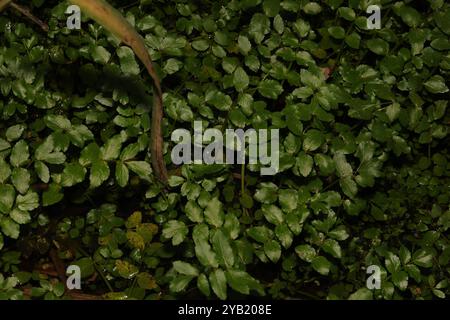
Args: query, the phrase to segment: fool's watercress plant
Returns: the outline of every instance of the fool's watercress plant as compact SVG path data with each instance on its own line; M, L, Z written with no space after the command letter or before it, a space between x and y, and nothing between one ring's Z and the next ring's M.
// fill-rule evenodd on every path
M448 101L450 7L444 1L398 2L379 1L382 11L382 29L366 30L366 1L326 1L260 0L230 1L222 5L211 1L141 1L137 3L112 1L143 37L164 89L163 149L170 176L166 191L156 183L148 151L151 118L149 110L150 82L129 48L92 20L83 19L81 32L64 29L66 2L30 2L33 12L49 23L48 35L10 12L0 15L0 257L0 269L6 280L0 281L0 296L13 299L31 285L35 298L65 298L52 275L44 275L41 263L55 246L65 265L76 264L82 269L83 292L112 299L189 297L234 298L244 295L268 295L275 298L382 299L422 299L445 298L448 294L450 248L447 237L450 218L449 204ZM210 128L263 128L280 130L280 173L268 179L259 175L259 167L252 165L172 165L170 160L171 132L178 128L192 129L195 120ZM377 264L381 270L381 289L372 291L366 288L366 267ZM25 282L15 281L24 277L23 272L34 272Z

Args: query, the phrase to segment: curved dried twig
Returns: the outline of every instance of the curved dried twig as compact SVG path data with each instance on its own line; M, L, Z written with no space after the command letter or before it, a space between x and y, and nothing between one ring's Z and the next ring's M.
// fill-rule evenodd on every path
M151 149L152 165L157 178L163 183L167 183L168 175L163 156L163 148L162 127L163 111L162 92L159 78L154 70L151 58L144 43L144 40L122 15L121 13L104 0L68 0L72 3L79 6L81 10L92 18L113 34L122 40L122 42L131 47L136 55L145 66L153 81L154 93L154 101L152 113L151 144Z
M26 7L17 4L11 0L0 0L0 12L1 12L9 6L17 11L22 14L34 23L38 25L44 32L48 32L49 29L47 24L32 14L30 10Z
M6 8L12 1L13 0L0 0L0 12Z

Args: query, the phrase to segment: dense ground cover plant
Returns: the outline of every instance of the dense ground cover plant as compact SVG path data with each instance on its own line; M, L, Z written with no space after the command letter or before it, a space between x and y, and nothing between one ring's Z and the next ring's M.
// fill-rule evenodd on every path
M66 1L34 0L28 3L33 13L49 23L47 34L11 10L0 15L0 299L103 297L115 299L214 298L226 299L251 295L273 298L340 299L442 299L449 295L450 251L448 232L450 225L450 189L448 83L450 64L450 6L443 1L326 1L316 2L293 0L198 1L111 1L144 38L164 88L164 155L170 175L167 189L155 179L150 164L149 144L151 125L151 80L128 47L85 16L80 31L66 29ZM212 128L276 128L280 130L280 173L262 178L256 165L172 165L170 159L170 135L177 127L190 129L197 119ZM64 268L73 263L82 269L84 295L64 290ZM378 3L382 10L382 29L366 30L366 7ZM366 267L377 264L382 270L381 290L366 289Z

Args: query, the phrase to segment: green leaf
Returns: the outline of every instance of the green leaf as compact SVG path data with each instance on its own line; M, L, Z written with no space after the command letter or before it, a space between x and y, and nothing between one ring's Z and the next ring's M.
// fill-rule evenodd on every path
M346 229L343 225L339 226L327 234L331 237L339 241L343 241L347 239L349 236L349 235Z
M15 197L15 190L13 186L9 185L2 185L4 184L0 185L0 212L5 214L9 213L14 203Z
M394 102L386 108L386 114L388 117L390 122L393 122L398 116L401 110L400 104L396 102Z
M90 172L90 186L91 188L95 188L99 186L108 179L108 178L110 174L110 170L108 165L107 162L100 160L93 162Z
M276 235L280 242L284 248L289 248L291 245L293 241L293 235L291 231L287 225L283 224L276 227L275 232Z
M445 83L445 79L442 76L438 75L434 75L428 80L424 83L425 88L430 92L435 94L448 92L449 90Z
M120 62L120 66L123 73L128 74L137 75L140 73L140 69L135 59L134 53L132 49L128 47L124 46L119 47L116 52L119 58Z
M208 203L206 208L205 209L204 213L206 221L210 224L218 228L221 227L224 221L223 205L222 204L219 200L218 198L212 198Z
M260 13L255 13L252 18L250 22L249 31L250 36L252 37L257 44L260 44L264 38L267 33L269 33L270 29L270 21L268 17Z
M11 211L10 216L16 223L21 224L26 224L30 222L31 221L31 217L29 212L25 211L16 208Z
M260 61L256 55L248 55L245 59L245 65L251 70L255 72L259 70L260 68Z
M406 290L408 285L408 274L405 272L403 271L399 271L392 274L392 281L394 284L396 286L402 291Z
M216 255L209 244L206 240L199 240L195 241L194 239L195 243L195 253L201 264L205 265L204 266L217 268L219 264L218 265L218 260Z
M222 62L222 66L225 71L230 74L233 73L239 64L239 60L234 57L225 57Z
M420 23L422 19L420 13L415 9L409 6L404 5L400 7L399 7L397 12L400 16L405 24L412 28L416 28Z
M435 38L430 44L432 48L437 50L442 51L449 50L450 48L450 44L447 39L443 38Z
M252 47L250 42L246 36L239 36L238 39L238 46L242 54L246 55L250 52L251 48Z
M264 245L264 251L267 256L271 261L275 263L280 259L281 255L281 247L279 243L277 241L273 240L268 240Z
M83 182L85 177L86 171L86 169L78 163L71 163L66 165L63 171L61 179L61 185L65 187L69 187L79 183Z
M138 175L141 179L148 180L149 180L152 173L152 169L150 164L148 162L144 161L129 161L125 163L129 169Z
M227 282L232 289L243 294L249 295L250 290L256 290L260 295L264 295L264 288L260 285L259 281L255 279L246 272L244 271L231 269L226 271Z
M409 264L405 266L405 270L411 278L412 277L416 282L420 283L421 281L421 274L420 269L416 266L412 264Z
M244 70L243 68L239 67L238 66L234 72L233 79L233 84L237 91L241 92L246 88L248 87L249 83L249 78L247 74Z
M316 2L307 2L303 7L303 11L307 14L311 15L315 15L321 12L322 10L321 5Z
M263 9L265 14L269 17L274 17L279 13L280 9L280 0L263 0Z
M344 28L343 28L339 26L328 27L328 32L333 38L338 39L344 39L345 37L345 32Z
M79 159L79 163L84 166L87 166L98 160L100 156L100 150L99 146L95 143L91 143L85 147L84 148L81 152L80 158Z
M141 250L143 250L145 247L145 241L143 237L139 234L137 232L131 231L127 231L126 234L127 239L129 244L134 248Z
M209 274L209 281L212 289L215 294L222 300L226 300L227 296L227 288L226 277L224 271L221 269L216 269Z
M325 138L324 134L320 131L315 129L312 129L305 133L303 144L303 148L306 152L311 151L313 151L317 149L325 142Z
M61 187L57 184L51 183L49 186L48 190L44 192L42 198L43 206L49 206L54 204L57 203L63 199L64 195L61 191Z
M128 217L126 222L125 225L128 229L130 229L138 227L142 222L142 212L138 211L135 211Z
M223 229L224 230L226 235L230 237L232 239L236 239L239 235L241 230L240 225L240 223L238 219L235 214L229 213L225 216L225 220L224 224Z
M252 196L250 195L246 192L245 192L241 194L239 201L243 208L245 208L249 209L253 207L254 203Z
M422 248L413 253L412 262L418 266L426 268L429 268L433 266L433 259L436 253L432 248Z
M262 206L262 210L266 220L275 225L279 225L283 223L284 221L284 215L280 208L274 205L269 205L265 204Z
M354 32L353 32L344 38L347 45L354 49L359 49L360 45L361 37L358 33Z
M195 50L200 51L204 51L208 49L209 48L209 44L207 40L201 39L200 40L196 40L192 42L192 46Z
M314 160L315 164L319 167L320 173L321 175L326 176L330 175L334 172L335 168L335 164L333 160L328 156L324 154L315 154L314 156Z
M41 180L42 182L47 183L49 182L50 178L50 174L49 169L45 163L41 161L36 161L34 164L34 168L38 176Z
M379 38L375 38L377 39L371 39L366 42L368 48L373 52L378 55L387 55L389 51L389 44L385 41Z
M334 257L340 259L342 255L341 247L340 247L339 243L335 240L330 239L326 239L323 243L322 245L322 249L326 252L330 254Z
M373 299L373 295L372 291L366 288L360 288L349 296L348 300L371 300Z
M291 212L295 210L297 208L298 204L298 194L297 190L289 189L279 190L279 202L282 208L283 212Z
M273 234L272 230L271 230L264 226L256 226L258 227L254 227L247 229L247 234L252 238L261 243L265 243L267 241L271 238L272 238Z
M189 231L187 227L183 222L175 220L169 220L164 226L162 233L164 237L168 239L172 239L172 243L175 247L176 246L182 243L184 240Z
M234 254L230 244L229 240L220 229L217 230L212 238L212 244L215 252L219 260L219 264L224 267L228 269L232 267L234 263Z
M202 273L197 279L197 286L202 293L206 296L209 297L210 295L210 289L209 282L205 274Z
M441 299L445 299L446 295L443 291L437 289L433 289L432 291L435 296Z
M170 283L169 288L171 291L176 293L179 292L186 290L187 287L190 282L194 277L193 276L185 275L177 275Z
M219 266L216 255L212 250L210 245L208 241L209 236L209 232L207 224L197 224L194 228L192 235L195 245L195 253L201 264L205 265L204 266L216 268Z
M400 271L401 265L401 263L399 258L397 255L390 253L389 253L385 261L385 264L388 271L392 274L396 273L396 272Z
M170 75L175 73L180 70L183 66L183 63L178 60L173 58L169 58L166 62L163 69Z
M81 278L85 279L93 275L95 271L94 263L93 262L91 258L85 257L73 262L72 261L72 265L78 266L80 268L81 274Z
M67 133L72 143L78 147L83 147L86 141L92 140L94 138L93 134L89 129L89 128L84 125L73 125L69 131Z
M27 194L23 195L18 195L16 201L16 203L17 207L21 210L27 211L31 211L39 207L39 197L37 193L35 192L29 191Z
M254 196L255 200L265 204L269 204L274 202L276 201L278 196L277 191L277 187L275 184L271 183L261 183L261 188L257 189L257 190Z
M173 261L173 266L176 271L181 274L190 276L195 277L199 275L199 273L198 269L189 263L177 260L179 261Z
M306 244L304 245L300 245L295 248L295 251L299 257L303 260L307 262L312 262L313 260L316 256L316 250L311 246Z
M2 151L6 150L10 148L10 143L5 140L1 138L0 139L0 151Z
M400 248L399 255L400 259L402 264L405 265L410 262L411 258L411 253L406 247L402 245Z
M346 7L340 7L338 10L339 15L343 18L349 21L353 21L354 20L356 16L355 12L352 8Z
M71 122L65 116L59 115L47 115L44 120L47 126L53 130L69 130L71 127Z
M0 217L0 227L4 235L14 239L18 239L20 233L20 229L19 224L18 224L8 217Z
M35 155L36 160L42 161L46 162L50 164L61 164L65 162L66 160L64 153L58 151L56 152L51 152L54 150L55 146L55 142L53 136L49 136L43 143L36 148Z
M230 121L238 127L244 128L246 124L248 121L246 117L243 112L239 109L234 109L229 113L229 117Z
M24 194L27 192L30 186L30 174L27 169L19 168L15 168L12 173L11 178L11 180L14 186L19 193Z
M105 145L100 149L101 151L101 158L106 161L111 160L117 159L120 153L122 144L122 139L121 135L115 135L107 141Z
M302 217L293 212L289 213L288 213L286 217L286 222L289 228L292 232L295 235L299 235L301 232L303 228L302 220Z
M309 87L313 89L319 89L324 83L324 79L322 74L313 73L313 72L306 70L302 69L300 73L300 79L302 83Z
M347 162L346 157L343 153L336 153L333 158L335 165L336 170L339 177L343 178L351 176L353 174L353 170L350 164Z
M282 34L284 31L285 26L284 23L283 18L278 14L277 14L274 19L273 22L274 29L280 34Z
M144 31L150 30L158 25L158 21L157 20L154 16L148 15L147 15L138 21L136 25L139 30Z
M314 270L323 275L328 275L329 272L331 267L331 264L325 257L321 256L317 256L312 260L311 264Z
M8 141L12 142L20 138L22 135L26 127L24 125L20 124L9 127L8 129L7 129L5 134Z
M304 177L307 177L311 172L313 165L313 158L309 155L304 152L301 152L297 158L298 165L297 166L299 169L300 174Z
M232 105L232 101L230 96L226 95L219 91L211 91L206 95L205 100L205 101L219 110L224 111L228 111Z
M11 170L9 164L5 161L3 157L0 157L0 183L4 183L10 176L11 174Z
M18 167L26 163L29 158L29 149L27 143L23 140L21 140L15 144L11 152L10 158L10 162L14 167Z
M354 198L358 191L358 188L356 182L350 177L344 177L346 178L341 178L339 181L339 183L345 195L352 199Z
M115 176L118 184L120 187L124 187L127 185L129 178L129 171L127 167L122 161L118 161L116 164Z
M194 201L190 200L191 201L188 201L185 207L185 212L188 218L192 221L198 223L202 223L203 221L203 211L198 204Z
M140 147L138 143L134 143L125 147L122 151L120 156L120 160L125 161L126 161L130 160L136 157L140 150L139 149Z
M437 12L435 15L435 21L437 25L442 31L448 35L450 35L450 10L447 9L445 12Z
M279 95L283 92L283 87L277 81L273 80L264 80L259 83L258 88L259 93L263 96L270 99L277 99Z
M100 46L94 46L90 48L90 53L94 61L101 64L106 64L110 59L111 55L104 47Z

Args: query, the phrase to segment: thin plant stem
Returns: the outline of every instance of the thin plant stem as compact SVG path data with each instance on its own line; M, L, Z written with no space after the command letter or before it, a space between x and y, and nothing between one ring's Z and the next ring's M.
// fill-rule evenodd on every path
M110 283L106 277L101 269L91 257L94 267L104 281L110 291L110 292L114 292L114 290ZM85 251L79 247L77 249L81 254L85 256L90 257L90 255Z
M49 28L47 24L32 14L30 10L26 7L19 5L13 2L12 2L8 5L10 6L17 11L22 14L34 23L38 25L43 31L48 32L49 30Z

